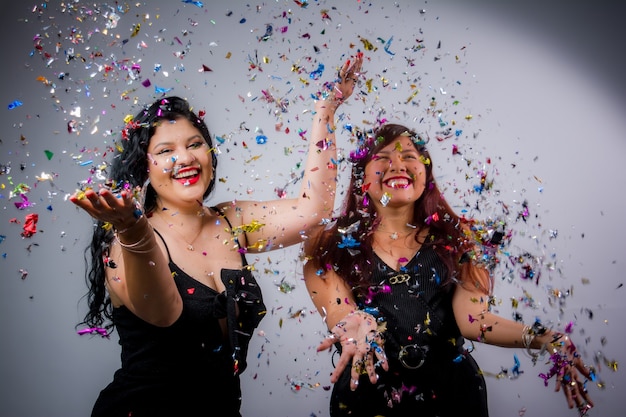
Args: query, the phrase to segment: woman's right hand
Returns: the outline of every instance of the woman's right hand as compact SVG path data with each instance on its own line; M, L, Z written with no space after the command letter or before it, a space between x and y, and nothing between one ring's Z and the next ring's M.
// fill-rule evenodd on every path
M342 345L342 350L339 360L331 376L331 382L335 384L346 367L352 365L350 388L355 391L361 374L368 374L370 382L374 384L378 379L375 369L378 365L388 371L388 362L383 348L384 340L378 329L378 324L373 316L362 311L356 311L347 315L333 327L329 336L318 345L317 352L328 349L338 342Z
M70 201L85 211L94 218L101 221L110 223L117 230L123 230L135 224L137 220L137 208L132 190L123 190L119 194L115 194L107 188L102 188L97 192L92 189L77 192L68 198Z

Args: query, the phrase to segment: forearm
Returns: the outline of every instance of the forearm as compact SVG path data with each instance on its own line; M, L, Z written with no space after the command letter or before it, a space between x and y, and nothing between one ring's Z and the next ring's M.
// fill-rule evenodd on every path
M468 314L464 317L457 317L457 322L464 337L468 339L502 347L516 347L520 348L524 347L524 342L522 336L525 324L500 317L487 311L484 311L473 314Z
M532 325L533 323L525 323L503 318L489 311L489 296L473 288L462 285L458 285L453 296L453 310L457 324L463 336L468 339L502 347L515 347L519 348L526 347L523 333L527 324Z
M333 328L336 324L349 314L357 310L352 293L344 281L340 279L332 272L327 272L324 277L318 275L311 264L307 263L304 267L304 277L306 286L312 301L329 330Z
M335 120L335 113L339 103L334 99L318 100L315 104L305 167L298 198L298 211L306 217L312 217L316 219L317 223L324 218L329 218L333 212L337 178L337 153Z
M546 328L538 322L532 323L525 323L502 318L488 311L482 311L472 315L468 314L465 318L457 316L457 322L464 337L473 340L496 346L512 348L523 348L529 351L534 350L545 350L550 351L555 347L559 348L564 340L563 334L553 329Z
M166 326L171 324L178 316L181 306L180 297L172 279L167 260L157 242L155 234L145 217L141 217L132 227L117 233L114 242L122 256L123 276L117 279L123 279L123 286L125 295L119 294L133 312L146 321L159 326Z
M357 53L352 60L348 59L339 70L337 79L325 84L322 91L315 102L309 144L307 162L298 200L298 210L305 210L305 215L312 215L318 220L330 217L333 211L336 186L337 152L335 119L337 110L352 94L360 73L363 57L363 53Z

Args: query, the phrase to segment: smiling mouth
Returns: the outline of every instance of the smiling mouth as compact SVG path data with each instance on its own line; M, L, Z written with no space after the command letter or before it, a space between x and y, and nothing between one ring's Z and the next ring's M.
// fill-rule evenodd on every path
M183 180L199 175L199 170L196 168L174 168L173 177L174 179L179 180Z
M410 186L410 182L408 179L404 178L392 178L392 179L385 181L384 184L388 187L395 189L405 189L409 187Z
M191 167L186 167L182 168L174 168L172 178L176 181L180 183L185 186L189 186L194 184L198 182L200 178L200 174L201 170L197 168Z

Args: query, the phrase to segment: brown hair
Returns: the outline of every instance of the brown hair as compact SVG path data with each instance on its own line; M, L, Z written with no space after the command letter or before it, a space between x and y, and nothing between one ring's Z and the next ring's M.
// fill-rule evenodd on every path
M426 147L426 142L415 132L402 125L389 123L381 125L371 136L357 133L359 147L349 155L352 166L352 174L340 216L334 219L334 223L314 238L310 245L312 252L308 254L312 263L322 276L324 271L332 269L348 283L356 292L365 292L372 283L370 282L373 254L372 244L373 232L381 220L368 201L368 196L363 190L363 178L365 166L378 151L400 136L409 136L425 164L426 172L426 186L422 195L415 202L415 209L411 224L417 227L418 231L428 227L429 233L422 247L432 247L446 266L448 271L446 276L442 278L442 284L447 285L456 281L459 272L468 273L473 285L488 293L490 286L483 275L474 273L468 254L474 248L465 233L467 229L466 220L457 215L443 197L435 181L430 155Z

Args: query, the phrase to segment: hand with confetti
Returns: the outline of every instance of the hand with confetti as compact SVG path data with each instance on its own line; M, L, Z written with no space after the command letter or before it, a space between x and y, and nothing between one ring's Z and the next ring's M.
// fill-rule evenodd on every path
M569 337L560 333L554 333L550 332L550 340L546 346L550 357L549 363L551 364L550 368L548 372L540 375L544 380L546 384L551 377L555 375L555 391L563 391L565 398L570 409L575 407L579 410L579 415L584 415L592 408L594 404L590 397L587 386L588 381L596 381L595 369L589 366L586 366L575 346Z
M142 209L135 197L135 192L129 185L122 185L119 189L113 190L107 186L103 186L97 191L92 188L82 191L78 191L69 198L71 202L85 211L92 217L105 223L108 227L112 227L116 230L123 230L127 229L137 222L142 213Z
M297 192L290 199L284 191L275 200L263 201L233 198L209 206L204 204L218 183L217 166L219 152L203 119L204 111L196 113L186 100L175 96L163 97L146 106L134 116L127 116L117 151L107 172L111 178L97 189L91 180L69 198L71 202L97 220L88 252L91 256L87 272L89 310L80 326L79 334L110 334L114 328L120 333L122 365L109 386L101 392L93 410L92 416L108 416L114 408L121 414L168 415L205 415L207 404L221 403L227 415L238 415L241 403L239 375L246 370L248 345L266 312L263 296L245 254L265 252L297 244L332 215L337 181L337 149L334 125L336 108L352 95L363 59L360 54L351 62L345 63L326 98L316 100L306 158ZM135 369L152 369L149 378ZM197 374L212 375L197 384ZM201 403L187 398L202 398Z
M388 364L384 350L384 340L381 333L384 329L379 326L375 318L371 315L359 310L347 315L332 328L330 333L318 346L317 351L327 350L337 343L341 345L340 357L331 376L331 382L336 383L345 368L352 365L350 385L354 391L357 387L362 375L368 375L370 383L375 384L378 380L377 367L388 370Z
M325 100L337 106L339 105L349 98L353 93L354 89L358 84L359 80L362 75L360 71L362 67L364 57L362 52L358 52L355 56L345 62L339 70L337 76L336 80L324 84L326 91L321 92L321 97Z
M431 155L425 146L427 142L418 133L403 125L381 120L375 129L356 133L357 149L350 153L352 173L340 214L328 221L325 228L305 242L304 279L312 301L332 333L317 348L323 350L337 344L340 357L331 376L333 387L330 406L332 416L371 416L402 417L415 414L426 417L461 415L488 416L487 387L481 370L472 355L474 341L510 348L523 348L535 363L549 354L551 369L541 375L545 382L556 376L558 390L563 390L569 407L584 415L593 405L585 384L595 378L595 371L585 366L569 335L555 332L538 323L530 325L501 317L491 311L493 279L490 269L495 263L485 259L506 235L501 231L479 237L477 224L457 215L444 198L436 183ZM523 363L516 360L515 375L523 373Z

